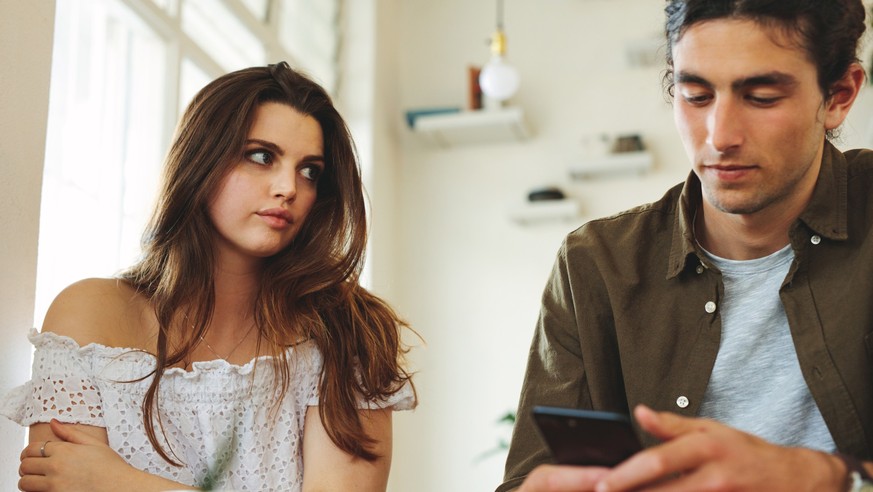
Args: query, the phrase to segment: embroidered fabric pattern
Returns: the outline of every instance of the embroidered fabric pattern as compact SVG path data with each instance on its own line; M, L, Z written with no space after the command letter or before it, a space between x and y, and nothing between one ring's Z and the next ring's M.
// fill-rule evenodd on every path
M107 428L110 446L132 465L147 472L189 485L198 484L225 451L230 450L229 465L218 487L242 491L268 490L277 491L299 491L302 486L302 436L306 408L318 404L318 387L322 364L321 355L313 343L305 342L289 349L288 356L294 383L275 414L270 412L278 398L273 382L274 375L269 358L262 357L239 367L222 360L195 362L190 370L174 368L165 371L160 397L166 444L184 464L176 468L162 460L146 437L142 420L141 403L151 378L136 382L130 382L148 373L154 365L153 355L132 349L115 348L92 344L80 348L72 339L48 333L40 334L33 329L29 338L35 346L33 380L7 394L0 404L0 413L24 426L56 418L63 422L80 423ZM412 409L414 400L411 389L407 384L387 402L360 402L360 408L377 407L398 410Z

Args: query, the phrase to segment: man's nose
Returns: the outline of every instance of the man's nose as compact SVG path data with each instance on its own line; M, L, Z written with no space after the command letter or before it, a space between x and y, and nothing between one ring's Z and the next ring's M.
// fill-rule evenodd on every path
M732 98L717 98L711 106L711 110L707 118L707 144L719 152L723 153L740 146L743 142L743 137L745 129L741 120L741 110Z

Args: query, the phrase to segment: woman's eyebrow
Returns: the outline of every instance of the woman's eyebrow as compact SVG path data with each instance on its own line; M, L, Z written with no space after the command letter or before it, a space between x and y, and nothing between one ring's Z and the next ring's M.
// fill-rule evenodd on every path
M257 139L246 139L246 145L255 144L262 146L272 151L281 156L284 155L284 151L277 145L271 142L263 140Z

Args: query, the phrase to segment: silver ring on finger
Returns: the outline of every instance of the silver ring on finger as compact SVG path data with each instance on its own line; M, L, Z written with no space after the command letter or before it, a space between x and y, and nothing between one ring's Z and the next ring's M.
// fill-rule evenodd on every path
M46 445L51 441L45 441L40 448L39 452L42 457L45 458L47 457L46 452Z

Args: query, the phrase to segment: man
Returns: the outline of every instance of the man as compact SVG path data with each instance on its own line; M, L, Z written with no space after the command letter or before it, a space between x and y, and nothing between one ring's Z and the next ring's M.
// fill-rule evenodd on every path
M673 97L674 117L693 169L685 183L668 191L660 201L586 224L566 237L547 287L531 351L503 485L497 491L749 490L834 491L861 490L873 457L873 197L873 151L840 152L826 140L845 118L866 78L856 54L866 15L861 0L667 0L668 91ZM536 404L632 413L647 448L613 469L548 465L551 459L533 425L529 410Z

